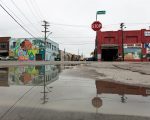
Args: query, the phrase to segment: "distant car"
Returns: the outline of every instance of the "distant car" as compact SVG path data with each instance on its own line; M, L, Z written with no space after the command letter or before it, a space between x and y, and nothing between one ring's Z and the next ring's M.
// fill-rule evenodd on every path
M0 56L0 60L5 60L6 58L4 56Z
M13 60L11 61L15 60L13 61L18 60L17 58L10 56L8 56L4 59L7 60Z
M59 58L55 58L55 61L61 61L61 59Z
M94 61L94 58L92 57L88 57L90 58L86 58L86 61Z
M0 60L4 61L11 60L17 60L17 58L9 56L5 57L4 56L0 56Z

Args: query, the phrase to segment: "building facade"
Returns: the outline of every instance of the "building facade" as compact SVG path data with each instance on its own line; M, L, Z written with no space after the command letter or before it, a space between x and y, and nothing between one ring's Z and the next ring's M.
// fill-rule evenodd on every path
M70 53L67 52L62 50L59 50L59 53L60 61L78 61L83 60L83 57L79 55L77 55Z
M46 44L46 48L45 45L44 39L38 38L40 39L30 38L10 38L9 47L9 56L17 58L19 60L56 60L54 59L58 56L59 52L59 45L51 40L49 39L47 39Z
M123 30L115 31L98 31L97 34L96 45L95 52L95 56L96 56L98 61L111 61L116 60L119 58L124 58L125 61L149 61L150 55L150 30L142 29L143 30L139 30L121 31Z
M0 56L4 56L4 57L9 55L9 41L10 37L0 37Z

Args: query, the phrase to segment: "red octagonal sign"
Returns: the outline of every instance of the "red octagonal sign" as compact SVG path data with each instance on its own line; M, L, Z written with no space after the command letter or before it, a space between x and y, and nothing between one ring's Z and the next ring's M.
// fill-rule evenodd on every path
M102 24L98 21L96 21L92 23L91 27L94 31L98 31L102 28Z

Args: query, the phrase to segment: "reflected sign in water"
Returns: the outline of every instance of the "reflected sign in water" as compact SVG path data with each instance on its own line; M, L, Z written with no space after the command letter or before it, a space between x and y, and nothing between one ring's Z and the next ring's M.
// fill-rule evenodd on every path
M135 85L131 85L123 83L119 83L105 80L96 80L95 83L96 85L97 97L95 97L96 99L93 98L92 102L93 106L96 106L99 102L99 100L102 104L102 101L100 101L102 99L98 99L98 93L99 94L117 94L121 96L121 102L123 103L127 102L127 97L124 95L138 95L145 96L145 97L150 95L150 88L148 87L140 86L136 85L135 87Z

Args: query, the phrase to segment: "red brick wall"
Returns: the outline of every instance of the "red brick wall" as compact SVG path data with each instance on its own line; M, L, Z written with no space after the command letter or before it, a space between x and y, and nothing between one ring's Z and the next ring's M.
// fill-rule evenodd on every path
M120 30L116 31L98 31L98 37L97 35L98 41L98 54L101 54L101 45L104 44L117 44L118 46L118 53L121 54L122 52L122 31ZM142 44L142 54L145 55L146 53L146 49L144 47L144 43L150 43L150 36L145 36L144 33L145 31L149 31L150 33L150 30L147 30L143 29L141 30L137 30L123 31L123 34L124 44L135 44L139 43Z
M7 49L1 49L0 47L0 50L9 50L9 41L10 37L0 37L0 43L7 43Z

